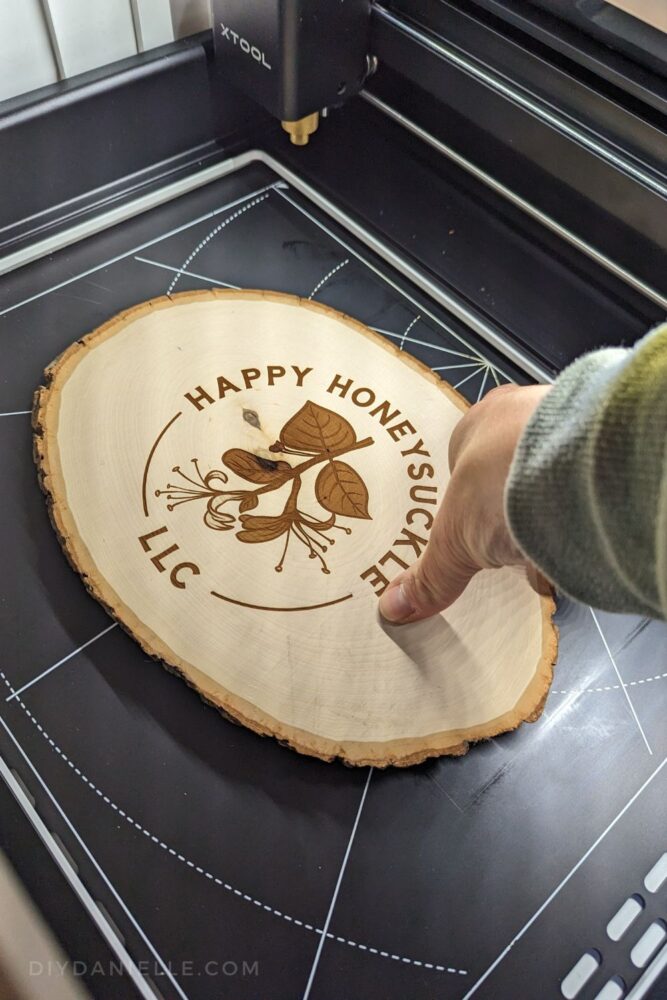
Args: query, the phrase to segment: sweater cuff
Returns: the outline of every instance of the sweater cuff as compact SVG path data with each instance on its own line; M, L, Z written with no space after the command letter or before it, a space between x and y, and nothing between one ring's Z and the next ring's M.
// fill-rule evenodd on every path
M517 447L505 488L505 509L507 522L516 543L529 560L561 591L579 601L612 611L656 615L656 609L647 604L641 594L634 592L610 560L608 545L590 486L595 467L595 432L600 412L613 384L633 354L632 350L613 348L600 350L581 357L563 372L533 414Z

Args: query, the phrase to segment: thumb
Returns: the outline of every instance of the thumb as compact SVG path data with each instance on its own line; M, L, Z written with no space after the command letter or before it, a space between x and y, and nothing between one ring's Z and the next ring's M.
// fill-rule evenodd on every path
M380 598L379 605L380 614L390 623L405 624L419 621L430 617L450 606L463 592L473 576L479 571L480 567L469 562L453 551L446 536L432 538L419 560L391 582Z

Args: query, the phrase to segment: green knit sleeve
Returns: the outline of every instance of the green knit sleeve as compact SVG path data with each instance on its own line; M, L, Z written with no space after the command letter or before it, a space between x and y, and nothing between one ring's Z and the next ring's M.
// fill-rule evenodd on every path
M645 336L633 349L604 349L581 357L564 371L534 413L518 445L506 487L506 514L514 539L527 556L563 593L603 609L667 618L667 323Z

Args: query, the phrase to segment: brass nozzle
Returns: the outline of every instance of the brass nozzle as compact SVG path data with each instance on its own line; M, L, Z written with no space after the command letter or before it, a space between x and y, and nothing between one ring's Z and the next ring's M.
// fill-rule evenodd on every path
M300 146L308 144L310 136L317 130L319 122L319 112L315 112L295 121L282 121L282 128L289 134L291 143Z

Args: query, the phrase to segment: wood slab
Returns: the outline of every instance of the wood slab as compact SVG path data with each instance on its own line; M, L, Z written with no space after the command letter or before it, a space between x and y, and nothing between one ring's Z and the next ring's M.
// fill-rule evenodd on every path
M520 568L480 572L449 611L426 622L396 628L380 621L376 602L387 582L421 553L448 481L448 438L468 403L427 368L361 324L325 306L271 291L197 291L152 300L121 314L70 347L48 368L34 406L35 456L54 525L67 556L89 590L151 656L156 657L227 715L304 753L359 765L408 765L439 754L464 754L470 742L497 735L539 716L551 681L556 645L551 596L534 592Z

